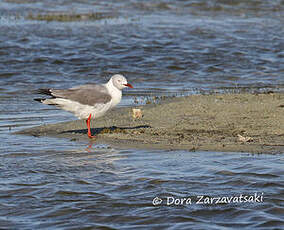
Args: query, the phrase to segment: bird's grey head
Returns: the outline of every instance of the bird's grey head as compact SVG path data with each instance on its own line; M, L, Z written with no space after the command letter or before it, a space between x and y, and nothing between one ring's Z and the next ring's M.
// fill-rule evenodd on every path
M133 88L133 86L127 82L127 80L124 76L119 74L116 74L112 76L111 79L110 79L115 87L121 90L127 87Z

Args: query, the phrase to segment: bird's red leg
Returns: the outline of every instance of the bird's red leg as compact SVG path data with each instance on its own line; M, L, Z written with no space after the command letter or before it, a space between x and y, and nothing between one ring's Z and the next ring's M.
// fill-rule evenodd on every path
M91 117L91 113L86 121L88 130L88 136L91 140L91 138L95 138L95 136L92 136L91 133L90 123Z

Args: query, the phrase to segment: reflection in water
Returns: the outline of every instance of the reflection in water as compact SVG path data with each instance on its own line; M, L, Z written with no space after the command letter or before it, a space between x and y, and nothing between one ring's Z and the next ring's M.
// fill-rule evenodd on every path
M144 150L119 150L97 147L91 152L77 150L63 151L46 150L33 154L10 154L1 156L1 202L6 209L0 209L1 216L8 216L11 221L10 226L17 226L17 218L21 218L23 226L31 226L29 220L32 220L32 226L36 228L41 226L50 227L61 222L64 227L70 228L74 225L67 220L71 218L74 222L79 223L86 227L99 225L112 228L119 224L123 223L129 226L142 225L147 218L148 224L175 225L184 225L197 223L207 227L244 226L239 222L240 218L245 222L247 227L270 225L272 221L275 226L281 223L281 214L283 199L280 195L283 177L282 163L284 159L282 155L257 155L230 153L191 152L184 151ZM264 198L259 202L235 202L222 204L204 202L205 199L223 197L254 196L255 192ZM162 203L155 206L151 203L156 196L162 199ZM192 201L182 204L175 200L176 204L171 204L171 200L188 199ZM201 196L204 196L203 203L196 203ZM209 225L208 218L211 220Z

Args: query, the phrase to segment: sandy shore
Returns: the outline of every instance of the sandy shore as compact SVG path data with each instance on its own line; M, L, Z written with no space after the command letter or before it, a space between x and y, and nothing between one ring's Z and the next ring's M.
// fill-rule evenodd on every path
M192 151L222 151L239 152L262 153L284 153L284 93L271 93L269 94L231 94L197 95L166 100L160 104L156 104L132 107L141 109L143 113L143 117L135 120L132 116L132 108L122 108L110 111L107 115L92 122L92 130L93 134L97 135L96 143L105 143L124 148L180 149L184 149ZM47 125L26 129L16 133L37 136L48 136L68 138L74 140L88 139L85 121L76 121Z

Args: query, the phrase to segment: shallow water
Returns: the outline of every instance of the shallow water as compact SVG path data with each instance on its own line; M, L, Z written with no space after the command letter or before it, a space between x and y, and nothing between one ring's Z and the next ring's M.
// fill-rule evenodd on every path
M46 87L68 87L89 82L104 83L113 73L123 73L136 88L126 91L121 106L133 105L135 95L140 99L157 95L184 95L199 92L238 90L264 91L269 90L284 91L284 76L283 1L230 1L230 4L220 0L202 1L104 1L94 2L89 0L71 1L17 1L6 0L0 3L0 156L0 228L17 229L49 229L104 227L122 229L143 228L202 229L251 228L272 229L283 227L283 155L259 155L228 153L118 149L108 146L51 138L40 138L12 135L13 131L37 125L75 119L72 115L35 102L32 99L39 96L33 90ZM44 13L52 11L84 13L93 12L115 12L116 18L94 21L58 22L31 21L24 18L30 13ZM196 204L197 195L214 197L252 195L263 194L263 202L219 204ZM183 198L191 198L191 204L167 205L172 196L176 202ZM151 203L156 196L162 199L162 204L155 206Z
M49 148L33 147L1 155L1 211L0 226L24 229L70 228L83 229L89 227L107 227L113 229L144 227L159 228L163 227L183 229L193 228L208 229L219 229L230 227L249 229L260 227L273 229L283 224L283 155L257 155L230 153L218 153L175 151L119 150L100 146L87 151L82 143L64 147L71 150L61 150L63 146L54 140L53 147L49 144ZM224 197L254 196L255 193L263 197L246 204L240 200L228 204L214 203L206 203L206 197ZM162 203L155 206L151 203L157 197L164 199ZM180 205L178 199L187 198L187 204ZM199 196L205 196L198 204ZM40 139L41 145L48 141ZM171 204L174 198L177 204Z

